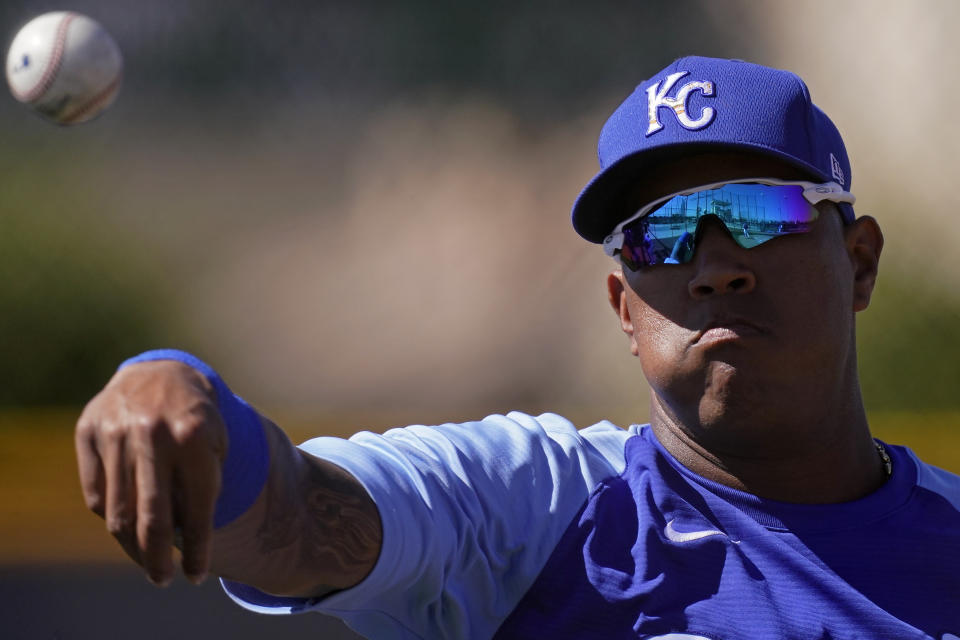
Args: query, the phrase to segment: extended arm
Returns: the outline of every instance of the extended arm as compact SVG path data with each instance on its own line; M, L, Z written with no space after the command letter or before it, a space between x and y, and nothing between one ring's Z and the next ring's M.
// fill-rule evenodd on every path
M335 465L313 457L294 447L284 433L269 421L261 419L269 460L266 481L250 506L230 522L214 530L214 513L221 491L221 471L227 456L244 453L230 450L229 434L217 405L216 391L203 374L181 362L163 360L130 365L119 371L85 409L76 428L76 442L81 485L88 507L106 520L107 529L155 583L165 584L173 577L172 543L181 548L184 574L197 583L209 572L279 595L317 596L355 585L372 569L380 551L381 531L378 510L362 486L351 475Z

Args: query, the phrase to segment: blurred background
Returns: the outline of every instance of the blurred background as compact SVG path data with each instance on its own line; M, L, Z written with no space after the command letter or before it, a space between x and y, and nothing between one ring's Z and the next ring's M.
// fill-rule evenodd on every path
M71 429L80 410L124 358L149 348L168 345L193 351L214 365L235 390L289 430L294 440L405 424L464 420L512 410L562 412L583 427L606 417L622 425L646 421L647 389L606 301L603 279L612 262L570 229L569 205L596 170L595 139L604 120L636 84L681 55L693 53L750 60L797 71L846 137L859 213L878 217L887 240L875 302L859 318L862 387L876 435L912 447L934 464L960 472L960 266L956 154L960 132L953 119L960 88L953 80L960 50L953 28L960 19L960 5L949 0L757 2L747 0L440 2L248 1L218 6L184 0L76 0L68 6L41 0L7 0L0 7L4 52L18 29L36 14L66 8L88 14L114 34L126 58L125 80L116 104L96 121L68 129L50 125L4 94L0 101L0 635L6 638L202 638L223 635L353 638L338 622L315 615L280 620L249 614L232 605L214 584L157 590L147 585L84 506L77 486Z

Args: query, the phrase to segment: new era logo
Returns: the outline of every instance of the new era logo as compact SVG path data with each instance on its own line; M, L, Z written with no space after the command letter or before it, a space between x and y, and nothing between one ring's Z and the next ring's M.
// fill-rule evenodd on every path
M841 186L845 186L845 177L841 166L838 160L833 153L830 153L830 160L832 176Z

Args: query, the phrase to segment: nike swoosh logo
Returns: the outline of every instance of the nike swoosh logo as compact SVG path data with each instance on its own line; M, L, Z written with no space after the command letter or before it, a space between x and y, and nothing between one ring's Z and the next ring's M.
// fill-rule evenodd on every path
M664 532L668 540L673 542L684 543L693 541L716 535L727 536L724 532L717 530L706 530L686 532L677 531L674 527L675 520L670 520L666 525Z

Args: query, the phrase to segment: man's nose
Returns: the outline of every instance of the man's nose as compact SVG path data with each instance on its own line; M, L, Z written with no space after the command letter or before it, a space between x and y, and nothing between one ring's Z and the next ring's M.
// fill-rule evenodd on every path
M702 219L698 230L695 254L693 260L695 271L688 284L688 292L693 299L703 299L711 296L732 293L749 293L756 287L756 275L745 259L747 250L737 244L721 221L713 215Z

